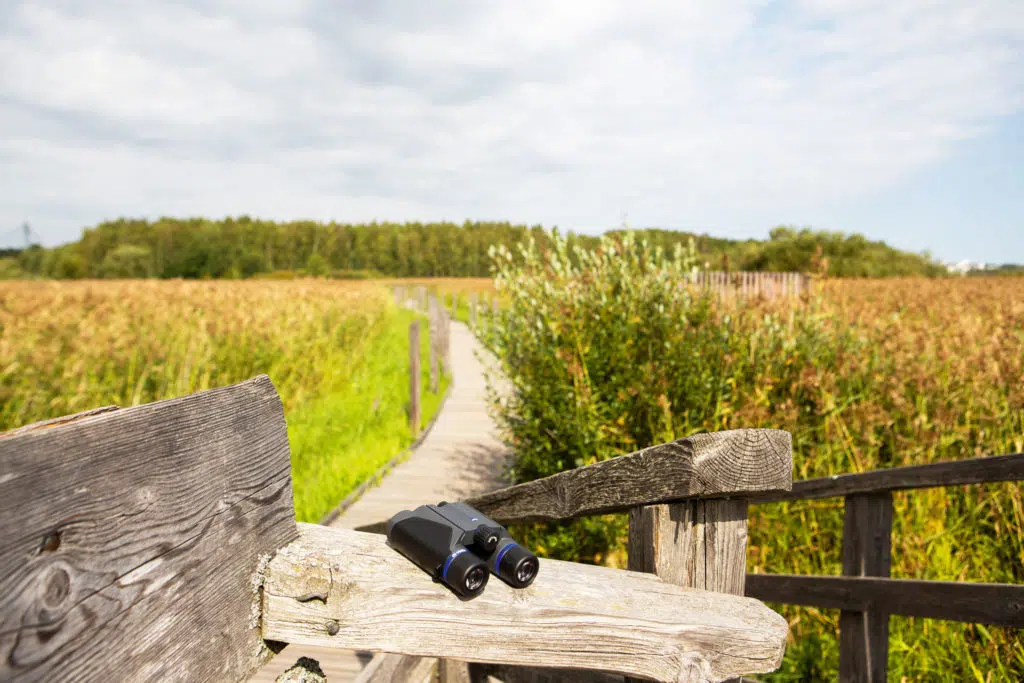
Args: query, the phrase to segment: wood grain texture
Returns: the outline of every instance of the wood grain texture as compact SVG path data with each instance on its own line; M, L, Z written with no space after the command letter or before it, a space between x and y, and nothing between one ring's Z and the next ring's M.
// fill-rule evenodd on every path
M792 479L791 435L786 431L763 429L741 429L692 436L544 478L472 498L466 502L498 521L506 524L567 519L580 516L625 511L636 506L700 497L746 496L753 493L789 489Z
M22 681L223 681L242 680L270 654L260 637L254 573L261 559L296 538L287 435L281 402L269 378L262 376L251 381L172 400L99 414L0 440L0 679Z
M934 581L865 577L809 576L773 574L747 574L746 594L766 602L812 606L857 611L886 610L891 614L1024 628L1024 585Z
M300 539L280 551L269 564L263 595L263 634L268 640L497 663L611 671L666 681L719 681L742 674L772 671L780 664L788 631L787 621L754 599L672 586L651 575L542 559L537 580L527 589L514 590L499 581L492 581L482 595L463 602L391 548L380 535L300 524ZM329 586L326 601L297 599L321 591L325 584Z
M845 500L842 557L844 576L866 576L889 577L891 565L891 538L893 514L892 494L888 492L848 495ZM887 679L888 642L889 636L889 614L882 605L876 605L874 610L862 611L842 610L840 616L840 640L839 675L841 681L856 683L884 683Z
M359 674L355 679L355 683L424 683L435 680L438 669L438 660L434 658L415 657L392 654L376 655Z
M747 502L742 500L707 500L639 507L629 511L628 566L630 570L652 573L664 580L677 585L739 595L743 594L745 579L747 524Z
M111 405L85 411L70 415L50 419L29 424L4 433L0 433L0 439L10 438L16 436L32 431L37 431L47 429L77 421L97 415L111 412L119 409L119 406Z
M911 489L1024 480L1024 453L990 456L955 461L900 467L860 473L845 474L794 482L791 491L761 494L751 497L751 503L760 503L842 496L860 493L907 490Z
M470 664L466 662L457 660L446 659L440 660L439 671L439 683L472 683L472 676L470 670Z
M677 585L738 595L743 595L745 579L748 504L741 500L702 500L633 508L629 515L628 565L631 570L653 573L664 580ZM633 683L638 679L628 678Z

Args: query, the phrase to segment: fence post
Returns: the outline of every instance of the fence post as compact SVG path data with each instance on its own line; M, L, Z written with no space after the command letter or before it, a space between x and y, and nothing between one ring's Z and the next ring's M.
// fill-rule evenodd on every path
M745 499L723 499L688 500L678 503L638 506L629 512L628 549L628 569L655 574L669 583L710 591L743 595L745 587L748 504ZM766 449L765 444L743 440L726 447L730 457L741 461L755 461L779 450L778 444Z
M744 500L713 499L636 507L629 514L628 569L656 574L664 580L679 585L726 593L744 594L748 503Z
M668 504L635 507L629 513L628 550L628 569L655 574L669 583L705 590L743 595L745 582L748 504L745 500L712 499ZM642 683L639 679L627 678L625 683ZM738 679L731 679L730 683L738 683Z
M410 408L409 413L410 427L414 437L418 436L420 424L420 321L415 320L410 323L409 332L410 387Z
M417 287L418 303L418 310L422 312L426 311L426 298L427 294L426 287L421 285Z
M445 312L444 319L444 350L443 354L444 360L444 365L450 376L450 380L454 381L454 374L452 370L450 343L451 321L454 315L450 316Z
M429 305L429 349L430 391L435 394L439 392L439 355L441 339L440 305L433 293L428 299Z
M891 564L891 537L893 510L892 494L887 492L846 495L843 534L843 576L889 577ZM871 610L863 612L843 610L840 615L839 679L844 683L885 683L887 674L889 614L883 610Z
M471 330L475 330L477 323L477 308L478 294L475 292L471 292L469 300L469 325Z

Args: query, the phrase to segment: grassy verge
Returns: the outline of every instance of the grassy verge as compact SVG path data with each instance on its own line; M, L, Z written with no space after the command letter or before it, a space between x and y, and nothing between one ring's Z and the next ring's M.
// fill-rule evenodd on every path
M291 448L296 515L299 521L318 522L344 498L414 440L409 424L407 409L409 400L408 325L417 316L409 311L395 311L366 343L346 381L332 392L286 410ZM429 392L428 335L421 333L421 406L422 424L426 425L436 415L451 379L446 376L441 378L438 394Z

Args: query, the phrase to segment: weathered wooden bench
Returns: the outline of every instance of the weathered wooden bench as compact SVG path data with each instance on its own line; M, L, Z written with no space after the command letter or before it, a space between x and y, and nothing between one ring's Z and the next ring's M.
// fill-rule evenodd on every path
M499 675L506 679L623 680L622 676L668 681L718 681L778 668L788 632L787 621L757 600L743 596L747 496L791 489L790 434L773 430L742 430L693 436L468 501L503 523L560 519L630 510L629 571L542 559L537 582L518 592L494 580L478 599L461 601L386 545L383 535L295 523L288 442L281 400L266 376L240 384L138 407L99 410L28 426L0 436L0 681L242 681L289 642L394 654L375 657L361 680L397 680L439 665L445 681Z

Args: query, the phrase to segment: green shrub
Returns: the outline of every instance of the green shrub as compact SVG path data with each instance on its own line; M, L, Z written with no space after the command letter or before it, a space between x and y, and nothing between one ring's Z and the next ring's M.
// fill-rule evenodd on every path
M767 374L779 376L773 384L789 387L804 364L822 362L840 349L822 338L823 327L815 317L717 310L708 294L689 285L695 262L695 250L679 247L670 255L628 233L602 239L596 249L570 248L562 237L553 232L551 249L542 251L533 240L523 244L518 255L500 247L493 250L497 289L508 308L487 326L486 342L501 361L502 370L515 389L505 396L491 395L498 406L498 419L512 439L515 456L511 474L516 481L531 480L697 432L741 426L774 426L770 419L735 426L733 415L738 394ZM521 530L546 554L571 559L600 562L622 553L625 528L622 516ZM779 394L769 385L761 385L767 401Z
M0 280L19 279L26 277L26 273L21 268L17 259L13 257L0 258Z
M317 253L312 253L307 261L306 268L307 274L314 277L321 277L327 275L329 271L329 265L323 256Z
M153 256L151 250L147 248L129 244L122 244L107 254L101 266L101 275L106 278L142 278L151 277L154 271L153 262Z

